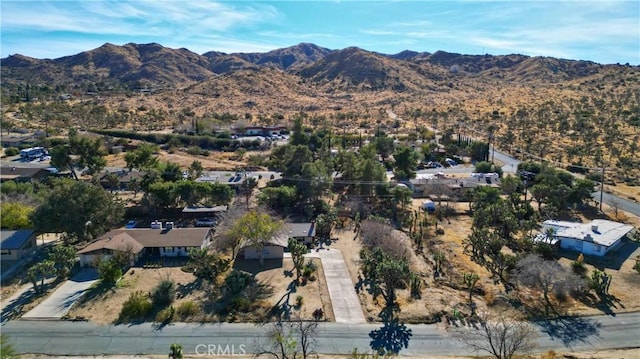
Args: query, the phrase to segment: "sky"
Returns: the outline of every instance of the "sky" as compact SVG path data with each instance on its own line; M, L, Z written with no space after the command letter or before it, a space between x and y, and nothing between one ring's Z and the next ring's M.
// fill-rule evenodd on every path
M118 45L129 43L158 43L169 48L185 48L200 54L210 51L232 52L265 52L306 42L333 49L356 46L366 50L392 54L408 49L421 52L446 51L467 54L486 54L499 55L515 53L533 56L546 56L598 62L640 65L640 0L561 1L557 0L511 1L401 1L359 1L355 0L317 1L298 0L294 1L133 0L129 1L101 0L64 1L60 0L25 1L21 0L1 0L0 57L17 54L38 58L57 58L97 48L107 42Z

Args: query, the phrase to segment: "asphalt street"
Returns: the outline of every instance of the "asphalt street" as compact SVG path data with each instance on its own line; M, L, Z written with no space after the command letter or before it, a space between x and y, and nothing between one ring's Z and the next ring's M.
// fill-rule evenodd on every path
M179 343L187 354L207 354L205 348L223 348L228 351L254 353L264 341L269 325L260 326L244 323L198 324L179 323L163 326L147 323L136 325L99 325L86 322L45 321L37 323L19 320L9 322L2 326L2 333L8 335L19 353L43 353L60 355L123 354L166 354L171 343ZM451 327L447 330L441 325L408 325L404 327L395 327L380 331L382 324L361 324L321 323L318 329L316 350L320 353L331 354L348 354L356 347L360 352L369 351L373 337L401 347L401 355L469 355L469 350L451 337ZM582 317L536 323L538 345L535 351L542 352L549 350L568 351L599 350L621 348L634 348L640 346L640 313L629 313L612 316ZM462 330L477 330L466 328Z

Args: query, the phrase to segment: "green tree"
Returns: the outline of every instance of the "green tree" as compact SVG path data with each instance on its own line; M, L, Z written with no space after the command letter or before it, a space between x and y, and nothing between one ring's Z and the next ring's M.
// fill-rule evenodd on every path
M304 266L304 260L305 260L304 256L307 252L307 248L305 244L298 242L295 238L290 238L288 244L288 248L291 254L291 256L296 272L296 277L298 281L300 280Z
M303 117L297 116L294 120L293 126L291 131L290 144L294 146L301 145L306 147L309 142L309 136L304 133L303 124Z
M51 274L55 271L55 263L48 259L47 259L33 265L27 272L27 277L33 285L35 291L39 293L44 285L44 280ZM38 285L38 281L41 281L40 285Z
M228 270L230 265L230 260L222 257L218 254L209 253L208 249L204 248L200 249L194 248L189 251L189 263L195 276L201 279L211 281L215 281L218 276Z
M66 233L67 239L71 241L92 238L104 233L122 220L124 213L124 207L122 203L100 187L84 182L65 180L58 180L45 199L44 203L37 207L30 217L36 231L41 232L49 232Z
M161 165L161 177L164 181L171 182L175 182L179 181L183 179L183 175L181 170L179 164L170 162L168 162Z
M157 146L151 144L143 143L136 150L125 153L124 157L126 165L129 170L135 169L145 169L156 166L158 162L157 157L155 157L155 153L157 150Z
M10 202L4 201L0 206L1 227L12 230L33 227L29 217L34 210L33 207L17 202Z
M69 147L62 145L57 145L51 149L50 154L51 158L50 163L51 165L59 170L69 169L76 180L78 179L75 172L73 168L73 162L70 156Z
M117 259L113 257L108 259L103 259L102 257L98 257L96 265L101 283L109 287L114 286L117 282L123 275L121 263Z
M210 185L209 197L208 202L215 205L226 205L230 202L234 195L234 192L231 187L223 183L214 183Z
M70 145L71 153L77 155L76 165L82 168L87 167L88 173L92 175L101 171L106 165L106 161L104 157L107 154L103 148L102 138L97 138L93 140L87 137L73 136L70 139Z
M201 162L196 160L194 160L190 165L188 169L189 175L190 178L194 180L200 177L203 173L204 169Z
M160 207L167 208L175 207L177 205L178 193L176 190L176 183L172 182L157 182L150 185L147 192L149 196L153 199L155 204Z
M56 275L59 279L63 279L67 278L75 264L76 260L76 251L73 246L61 245L56 245L53 249L49 255L49 259L54 262L55 265Z
M475 273L471 272L469 273L464 273L463 276L463 280L465 285L468 289L469 293L469 305L471 309L472 315L475 313L475 308L473 304L472 294L475 287L475 286L479 280L479 276Z
M412 147L398 147L394 153L394 174L397 179L402 180L407 180L413 178L415 178L416 174L417 163L419 159L419 155L417 153Z
M377 154L379 154L383 162L392 154L394 153L395 146L394 139L385 135L381 136L377 136L374 142L375 149Z
M254 248L259 254L260 265L264 265L263 249L266 244L274 238L283 227L282 221L275 219L268 214L254 210L248 212L236 221L235 225L230 229L230 233L237 238L241 238Z
M360 256L361 264L360 268L367 285L376 298L380 293L385 301L387 310L396 308L396 289L400 287L404 287L411 277L408 261L400 259L394 259L378 246L370 250L364 249L360 251Z
M284 214L290 214L295 204L296 194L296 188L292 186L280 186L278 187L269 187L262 189L258 195L258 203L266 206L272 210Z

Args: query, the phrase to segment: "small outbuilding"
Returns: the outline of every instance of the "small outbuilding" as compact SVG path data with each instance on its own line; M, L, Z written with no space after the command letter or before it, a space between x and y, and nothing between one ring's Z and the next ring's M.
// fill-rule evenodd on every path
M0 252L2 261L16 261L31 253L37 247L36 242L36 233L31 229L20 229L18 230L2 230L1 233Z

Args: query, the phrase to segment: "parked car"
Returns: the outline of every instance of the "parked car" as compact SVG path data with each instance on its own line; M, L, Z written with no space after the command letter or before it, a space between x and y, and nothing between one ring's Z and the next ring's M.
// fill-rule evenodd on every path
M134 220L130 220L130 222L129 220L125 226L126 229L132 229L136 227L137 223L138 222Z
M207 227L214 226L216 222L213 218L210 218L206 217L204 218L200 218L196 220L195 225L199 227Z

